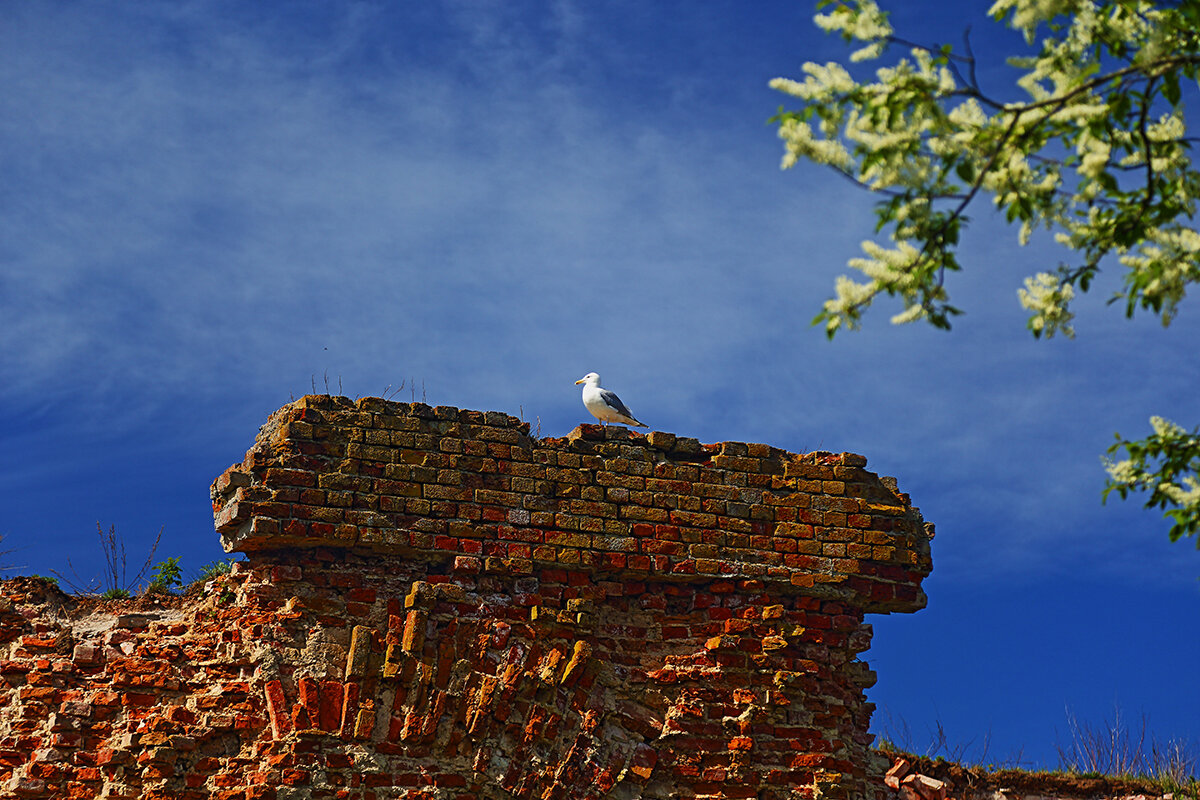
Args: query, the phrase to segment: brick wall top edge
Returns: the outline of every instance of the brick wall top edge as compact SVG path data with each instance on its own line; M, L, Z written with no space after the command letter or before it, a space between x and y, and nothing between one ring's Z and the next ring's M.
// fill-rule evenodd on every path
M528 424L513 416L498 411L484 412L466 410L450 406L431 406L422 402L401 402L375 397L351 398L343 396L319 395L306 395L277 410L274 415L285 413L290 409L301 408L317 410L346 411L352 410L401 416L406 415L424 419L451 421L474 421L475 417L486 418L487 425L528 429Z
M543 437L537 442L551 446L562 443L568 446L575 441L627 441L680 456L742 455L779 460L788 459L826 465L866 467L866 456L846 452L814 451L800 454L764 444L727 441L705 444L696 439L661 431L643 433L623 427L608 427L592 424L582 424L563 437ZM373 397L353 399L343 396L321 395L305 395L273 413L264 428L296 408L335 411L359 411L450 422L458 422L516 429L529 436L531 424L503 412L466 410L451 406L432 406L419 402L402 402Z
M933 531L891 479L865 471L865 456L823 451L798 455L769 445L728 441L711 444L665 432L642 433L617 426L581 425L563 437L532 438L527 423L507 414L384 400L308 395L272 413L245 459L217 478L212 489L215 522L226 550L265 554L286 549L327 547L385 552L451 563L456 570L521 572L548 565L591 572L700 581L728 578L766 580L801 592L853 596L870 611L912 611L925 605L919 582L931 569L929 543Z

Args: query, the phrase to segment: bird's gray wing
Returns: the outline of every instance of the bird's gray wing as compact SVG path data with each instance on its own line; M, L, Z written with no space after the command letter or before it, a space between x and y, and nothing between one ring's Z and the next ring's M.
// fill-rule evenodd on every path
M608 390L602 390L600 396L604 403L611 408L621 414L632 419L633 415L623 403L616 394Z

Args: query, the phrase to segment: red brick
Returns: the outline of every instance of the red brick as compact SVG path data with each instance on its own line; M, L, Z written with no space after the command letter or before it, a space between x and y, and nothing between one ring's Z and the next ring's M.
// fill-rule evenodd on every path
M335 732L340 729L342 714L342 703L344 691L341 681L331 680L321 681L320 688L320 707L317 716L318 727L322 730L328 732Z
M794 455L753 443L708 446L680 437L645 436L617 427L583 426L566 438L535 440L507 414L313 395L296 402L268 425L245 461L217 479L215 508L227 541L250 556L208 599L185 600L175 621L121 628L105 640L85 640L61 655L62 624L23 607L9 635L19 659L0 664L21 722L54 716L50 731L17 731L0 757L6 769L56 745L74 760L42 760L28 778L47 781L46 793L71 797L115 791L119 775L130 797L166 797L141 783L197 759L178 779L181 799L273 797L282 786L320 798L382 797L391 787L463 798L480 794L485 782L518 798L538 797L553 785L561 798L636 793L651 780L676 785L681 796L752 797L787 790L805 793L834 773L848 795L869 795L864 672L842 669L869 642L860 625L865 613L912 611L925 602L919 584L930 568L925 526L906 499L863 470L861 458L839 454ZM615 723L646 740L630 754L603 733ZM517 749L494 755L479 742L510 740ZM232 734L242 742L238 749L202 749ZM628 680L611 684L597 678L613 668ZM344 749L351 741L371 766L357 763ZM803 728L782 724L788 718L812 720Z
M292 726L281 682L277 679L266 682L265 691L266 704L272 728L273 734L276 739L284 737L292 731Z

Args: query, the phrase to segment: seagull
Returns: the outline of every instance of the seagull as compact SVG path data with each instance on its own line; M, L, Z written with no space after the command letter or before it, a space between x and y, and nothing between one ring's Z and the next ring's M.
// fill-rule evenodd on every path
M602 425L608 422L615 422L640 427L649 427L635 419L632 414L615 393L600 387L600 376L592 371L574 383L584 385L582 392L582 400L588 411L600 421Z

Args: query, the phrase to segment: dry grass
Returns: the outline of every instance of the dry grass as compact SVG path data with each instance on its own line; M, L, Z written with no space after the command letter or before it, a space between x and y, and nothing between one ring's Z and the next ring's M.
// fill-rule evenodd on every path
M1079 721L1071 711L1067 711L1069 742L1056 745L1060 761L1064 769L1077 774L1096 774L1126 777L1149 777L1177 787L1184 787L1196 784L1200 759L1200 751L1194 743L1184 739L1171 739L1164 742L1148 734L1148 718L1143 715L1135 726L1131 726L1116 708L1112 720L1095 725Z
M105 563L104 576L87 579L81 578L71 561L67 560L70 576L56 571L52 573L73 593L87 595L103 593L105 597L128 597L139 586L154 563L153 559L164 533L161 527L142 567L130 578L128 574L127 557L124 542L112 524L106 533L97 521L97 529Z
M1200 745L1185 738L1162 740L1149 734L1149 720L1144 716L1132 727L1118 709L1111 720L1095 726L1082 722L1071 712L1067 712L1067 741L1055 744L1060 764L1057 771L1044 774L1149 781L1163 793L1200 800ZM964 740L952 739L939 720L924 738L928 741L922 746L906 721L885 713L885 720L877 722L880 751L899 752L992 771L1012 769L1030 772L1035 767L1020 751L998 760L992 757L990 732L982 737Z
M986 765L990 768L1019 768L1032 766L1031 762L1025 761L1022 749L998 760L991 753L991 732L987 732L981 737L974 737L964 740L951 738L940 720L936 720L932 729L927 732L927 743L922 746L906 720L898 719L885 710L886 720L878 724L879 749L894 750L935 759L942 759L959 764Z

